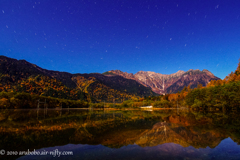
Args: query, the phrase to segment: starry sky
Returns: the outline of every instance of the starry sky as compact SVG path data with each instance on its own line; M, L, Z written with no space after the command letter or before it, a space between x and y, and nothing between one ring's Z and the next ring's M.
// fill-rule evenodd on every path
M72 73L102 73L106 71L118 69L130 73L135 73L139 71L151 71L164 74L169 74L174 73L180 70L186 71L190 69L206 69L210 71L215 75L222 79L237 68L238 60L240 57L240 1L236 0L213 0L209 1L205 0L0 0L0 55L6 56L17 59L24 59L43 68L51 70L64 71Z

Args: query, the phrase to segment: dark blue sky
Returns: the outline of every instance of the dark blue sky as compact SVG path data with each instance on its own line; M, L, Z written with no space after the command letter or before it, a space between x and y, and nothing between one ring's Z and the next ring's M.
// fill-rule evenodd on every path
M109 70L117 69L131 73L135 73L140 70L147 71L152 71L164 74L170 74L182 70L186 71L190 69L207 69L217 76L223 78L237 68L238 60L240 57L240 1L236 0L144 0L42 0L0 0L0 54L13 58L20 59L24 59L41 67L52 70L65 71L72 73L88 73L97 72L102 73Z

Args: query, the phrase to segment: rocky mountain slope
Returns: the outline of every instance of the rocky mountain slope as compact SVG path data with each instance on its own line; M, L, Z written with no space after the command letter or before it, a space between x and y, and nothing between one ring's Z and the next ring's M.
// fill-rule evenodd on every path
M150 87L154 92L159 94L168 93L175 93L182 90L184 87L190 85L192 89L193 88L197 87L198 84L202 84L202 86L206 86L211 80L218 80L219 78L215 76L209 71L205 69L203 71L190 69L187 72L179 70L178 72L169 75L157 73L149 71L140 71L135 74L119 71L121 70L113 70L103 73L106 75L111 76L118 75L128 79L136 80L138 82L147 87Z

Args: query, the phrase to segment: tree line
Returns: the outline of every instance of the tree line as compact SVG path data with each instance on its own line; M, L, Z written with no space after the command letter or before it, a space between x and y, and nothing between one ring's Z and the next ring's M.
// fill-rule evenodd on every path
M87 108L89 107L89 103L82 100L70 100L44 96L40 96L36 94L23 93L17 92L0 92L0 108L5 109L12 109L25 108L29 109L30 108L37 108L38 104L38 101L43 102L47 101L46 102L47 106L43 106L45 105L42 103L40 103L39 108L45 108L43 107L54 108L58 107L67 108Z

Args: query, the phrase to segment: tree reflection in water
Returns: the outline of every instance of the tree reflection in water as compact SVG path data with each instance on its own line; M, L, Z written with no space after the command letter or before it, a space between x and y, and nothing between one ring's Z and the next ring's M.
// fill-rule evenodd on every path
M103 110L48 110L47 115L44 110L0 110L0 121L1 125L0 132L0 148L4 148L7 151L20 151L37 149L48 150L58 149L61 150L71 150L74 154L71 158L77 159L80 157L87 159L123 159L143 159L149 157L153 159L165 158L188 159L218 159L231 157L232 159L239 157L240 149L239 145L240 135L240 121L237 115L232 113L227 114L219 113L200 113L183 110L178 111L174 110L161 110L150 112L146 111L134 110L125 111L113 110L101 111ZM37 156L33 158L52 158L50 157ZM11 159L15 159L16 157L5 156L5 158ZM19 159L31 158L28 155ZM66 156L61 157L66 159Z

